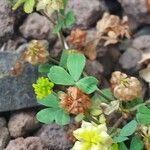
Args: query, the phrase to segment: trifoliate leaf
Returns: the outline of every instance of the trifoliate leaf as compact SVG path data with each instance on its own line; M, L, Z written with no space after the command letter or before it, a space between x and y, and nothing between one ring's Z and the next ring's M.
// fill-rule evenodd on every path
M75 83L73 79L65 70L65 69L59 66L55 66L51 67L51 68L48 74L49 79L54 83L60 85L74 85Z
M75 81L78 81L82 73L85 66L86 60L85 56L83 54L79 53L71 53L68 55L67 66L67 67L71 76L73 77Z
M57 124L62 125L66 125L70 123L70 116L64 112L65 111L60 108L47 108L45 109L44 109L38 112L36 116L38 121L43 123L47 124L51 123L55 121Z
M53 94L51 94L42 99L37 102L45 106L49 107L58 108L59 106L59 104L58 97L57 97Z
M95 78L91 76L88 76L84 78L79 80L76 84L78 88L87 94L90 94L94 92L97 88L98 80Z

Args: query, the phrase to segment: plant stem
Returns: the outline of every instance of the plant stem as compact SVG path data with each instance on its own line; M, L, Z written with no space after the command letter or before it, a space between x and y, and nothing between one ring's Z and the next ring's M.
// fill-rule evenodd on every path
M109 134L112 134L117 127L121 124L124 119L122 115L113 126L109 132Z
M98 93L107 100L109 101L113 101L114 100L103 94L103 93L98 87L96 91L98 92L96 93Z
M91 122L91 121L98 125L101 123L99 121L95 119L91 116L88 114L86 114L87 119Z
M58 63L60 62L55 59L49 56L49 61L54 63L55 64L60 64Z

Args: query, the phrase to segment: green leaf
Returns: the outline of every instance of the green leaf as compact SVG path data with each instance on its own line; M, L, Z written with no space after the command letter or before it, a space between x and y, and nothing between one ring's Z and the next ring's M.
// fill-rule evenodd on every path
M48 74L49 79L54 83L60 85L74 85L75 83L73 79L65 70L65 69L59 66L55 66L51 67L51 68Z
M66 27L69 27L74 24L75 20L75 17L73 11L69 11L66 15L64 19L64 23Z
M120 150L118 148L118 144L113 144L109 150Z
M126 109L131 109L129 108L135 107L135 106L143 103L143 99L140 97L136 97L138 98L135 98L132 100L128 102L125 102L124 104Z
M58 110L55 108L48 108L44 109L38 112L36 116L37 120L40 122L47 124L52 123L55 119L55 112Z
M128 137L116 136L113 138L113 143L120 143L124 141L128 140Z
M76 84L79 89L80 89L87 94L90 94L94 92L97 88L98 80L95 78L91 76L88 76L84 78L79 80Z
M65 113L63 109L60 109L56 112L55 117L56 123L60 125L66 125L70 123L70 116L66 113Z
M141 124L148 125L150 125L150 118L149 114L145 114L137 113L136 117L137 121Z
M131 121L122 128L119 135L120 136L124 137L132 135L135 131L137 127L137 122L134 120Z
M65 9L68 3L68 0L63 0L64 4L64 7Z
M58 33L60 31L64 24L64 22L63 18L60 18L57 23L54 27L53 29L53 33Z
M102 90L103 95L105 95L105 96L110 98L110 99L114 100L113 94L112 93L110 89L108 88ZM100 95L99 97L102 102L108 102L108 99L106 99L102 96Z
M38 68L38 72L43 73L48 73L50 69L50 68L53 66L47 63L44 64L40 64Z
M82 114L78 114L75 118L75 121L78 122L80 122L84 119L85 115L81 113Z
M143 142L138 136L134 136L136 137L133 137L131 142L130 149L131 150L142 150L144 146Z
M79 53L71 53L68 55L67 66L67 67L71 76L73 77L75 81L78 81L82 73L85 66L86 60L85 56L83 54Z
M150 115L150 109L147 107L143 105L138 108L138 113Z
M119 150L128 150L128 149L124 143L125 142L121 142L120 144L119 142Z
M58 97L57 97L53 94L51 94L49 95L44 98L40 100L38 100L38 103L48 107L58 108L59 106L59 102Z
M137 111L136 117L137 121L141 124L148 125L150 125L150 109L143 105L144 106L142 106L138 108L138 113Z
M31 13L33 11L35 3L35 0L26 0L26 2L24 4L24 11L27 13Z
M70 123L70 116L64 112L64 110L60 108L47 108L45 109L44 109L38 112L36 116L37 120L40 122L47 124L51 123L55 121L57 124L61 125L65 125Z
M63 50L62 53L59 65L60 66L64 68L68 67L67 66L68 52L68 50Z
M13 7L12 9L15 10L19 7L24 3L27 1L25 0L17 0L17 1Z

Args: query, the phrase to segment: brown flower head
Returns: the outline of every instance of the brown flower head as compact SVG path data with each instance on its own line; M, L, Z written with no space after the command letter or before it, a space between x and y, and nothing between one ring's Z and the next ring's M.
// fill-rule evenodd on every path
M30 64L34 65L42 63L45 63L47 61L49 54L48 52L42 43L36 40L32 40L29 44L27 49L24 53L24 60L27 62L32 63Z
M73 45L79 47L83 47L86 41L86 39L87 33L85 31L78 29L71 31L71 33L69 37L68 36L68 41Z
M128 25L128 20L127 16L124 16L122 20L117 16L113 15L111 15L108 13L104 13L103 18L99 21L97 23L97 35L99 38L104 40L105 41L104 46L106 46L110 44L115 44L119 42L119 38L121 38L125 37L130 38L129 26Z
M128 101L132 100L137 97L141 95L141 85L138 79L134 77L129 77L125 74L118 71L117 71L113 73L110 81L111 83L112 88L114 96L119 100L124 101Z
M64 110L70 114L72 114L77 115L81 113L85 113L89 108L91 104L90 99L87 95L84 94L81 90L76 87L70 87L67 89L67 93L65 93L61 94L60 99L61 99L60 104L60 105Z

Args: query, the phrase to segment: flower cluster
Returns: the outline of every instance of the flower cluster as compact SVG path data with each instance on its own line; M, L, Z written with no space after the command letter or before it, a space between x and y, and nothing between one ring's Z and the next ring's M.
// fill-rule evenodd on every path
M67 94L65 93L61 94L60 96L61 102L60 100L60 105L64 110L70 114L72 114L76 115L81 113L85 113L89 108L91 104L90 99L87 95L86 95L80 90L76 87L69 87L67 90Z
M52 89L54 86L55 85L51 82L50 82L48 78L47 78L42 77L38 79L36 84L34 84L32 85L34 89L37 99L40 100L49 94L51 94L52 90Z
M73 150L109 150L109 148L110 148L112 144L112 140L110 136L108 135L107 130L106 124L94 125L91 123L83 121L81 126L82 127L74 131L74 135L78 141L77 141L72 149Z
M137 97L141 95L141 85L138 79L134 77L129 77L125 74L118 71L117 71L113 73L110 81L111 83L112 88L114 96L119 100L124 101L128 101L132 100Z
M48 49L45 49L44 45L40 42L36 40L32 40L29 44L26 51L25 50L24 54L23 58L24 56L24 61L28 62L33 65L39 64L41 63L45 63L48 59L49 54L47 50Z

